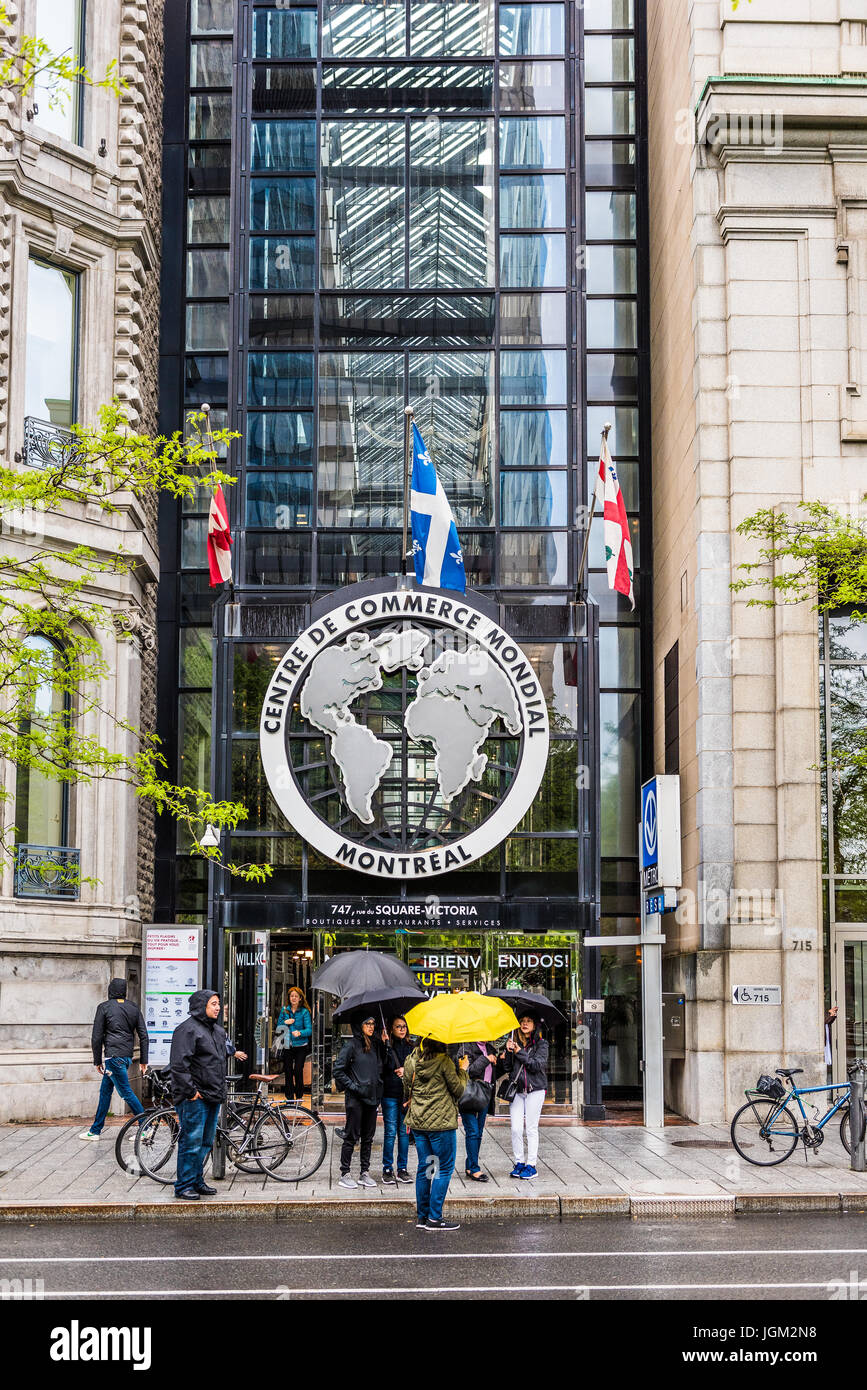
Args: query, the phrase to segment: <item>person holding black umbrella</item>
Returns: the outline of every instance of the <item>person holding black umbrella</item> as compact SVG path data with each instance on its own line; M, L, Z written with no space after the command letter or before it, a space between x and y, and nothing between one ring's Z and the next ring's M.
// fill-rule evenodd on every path
M509 1076L509 1081L502 1095L509 1101L514 1165L509 1177L531 1179L537 1175L536 1165L539 1140L539 1121L547 1087L548 1044L541 1034L537 1018L528 1012L520 1013L517 1039L511 1035L500 1058ZM524 1161L524 1132L526 1128L527 1162Z
M375 1133L377 1112L383 1085L383 1047L379 1038L375 1036L376 1020L373 1014L362 1010L361 1021L352 1023L352 1037L344 1044L334 1068L334 1079L339 1089L344 1092L346 1119L341 1153L339 1186L346 1188L372 1188L377 1186L369 1171L373 1137ZM360 1177L358 1183L351 1177L350 1168L354 1149L360 1139Z

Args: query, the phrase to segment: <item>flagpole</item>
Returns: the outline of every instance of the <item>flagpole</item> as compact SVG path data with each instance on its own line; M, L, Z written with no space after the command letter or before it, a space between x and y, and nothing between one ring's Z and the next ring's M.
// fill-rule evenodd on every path
M590 532L595 511L596 493L596 478L594 477L592 492L588 512L588 520L576 583L576 596L579 602L582 586L582 581L587 560L589 546ZM601 436L603 442L607 443L608 435L612 427L612 423L608 422L603 425Z
M402 546L402 563L405 576L409 578L409 554L408 539L409 529L412 441L412 426L415 412L411 406L405 406L405 447L404 470L404 496Z

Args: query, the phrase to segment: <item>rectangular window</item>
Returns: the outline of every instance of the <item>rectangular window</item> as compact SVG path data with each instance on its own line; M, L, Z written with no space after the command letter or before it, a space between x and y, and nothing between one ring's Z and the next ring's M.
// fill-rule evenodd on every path
M591 349L604 348L635 348L637 344L637 304L635 300L603 300L587 299L587 347Z
M312 467L314 461L313 450L313 412L281 412L277 413L249 414L247 420L247 467Z
M200 197L188 199L187 218L187 239L190 244L226 243L229 239L229 197Z
M73 143L81 144L82 95L83 89L81 83L58 78L49 72L36 77L32 94L33 103L39 108L34 124ZM37 0L35 30L36 37L47 43L52 53L59 55L68 55L72 63L78 66L85 64L85 46L83 0Z
M323 57L364 58L382 57L397 58L405 56L406 5L403 0L383 0L371 5L368 0L323 0Z
M666 775L679 773L679 667L678 644L676 641L664 659L664 728L665 750L665 771Z
M258 9L254 11L254 29L253 56L257 59L303 58L317 58L317 14L315 9L288 9L284 8Z
M564 168L566 163L565 142L565 122L562 117L550 116L518 116L501 118L499 125L499 149L501 169L518 168Z
M28 272L27 329L25 377L25 414L61 427L68 427L75 421L77 406L77 359L79 278L77 274L31 256Z
M634 193L609 192L588 192L586 196L586 233L588 240L625 240L634 239L636 235L636 201Z
M500 399L502 405L567 405L566 366L566 351L536 350L513 351L509 350L501 352Z
M567 447L566 413L562 411L538 410L503 411L500 418L500 465L505 468L520 466L531 468L562 467L568 462Z
M410 283L411 287L471 288L494 284L494 229L493 200L494 132L491 120L444 120L411 123L410 139Z
M313 353L287 352L249 352L248 357L248 404L252 406L302 407L312 405L313 393Z
M439 353L411 353L410 359L409 399L415 404L416 422L432 455L440 482L449 500L458 526L493 524L492 476L493 462L493 355L488 352L443 352Z
M321 283L324 288L385 289L405 285L404 198L405 135L403 122L381 122L325 121L322 128L321 220Z
M250 260L249 273L250 289L271 290L312 290L315 286L315 239L311 236L299 236L278 235L270 237L250 236Z
M568 535L564 532L549 532L538 535L532 535L525 531L511 533L503 531L501 535L500 558L500 584L507 588L546 587L565 586L568 578Z
M565 175L535 173L527 175L505 175L500 177L500 225L502 229L562 227L566 224L566 202Z
M211 88L232 87L232 41L211 41L204 42L192 42L190 49L190 86Z
M564 109L565 89L565 75L564 64L560 62L501 62L499 72L501 110L560 110Z
M298 172L316 172L316 123L312 120L266 120L253 123L252 131L251 167L253 171Z
M517 470L502 473L500 479L501 525L511 527L535 527L547 528L567 525L567 471L529 471Z
M275 179L258 178L251 180L250 215L250 227L252 231L269 232L312 232L315 228L315 178L282 177Z
M189 250L187 254L186 292L189 297L197 298L201 297L216 298L229 294L229 252L225 250Z
M501 235L500 240L500 269L501 285L505 287L526 288L562 287L566 285L566 239L564 235Z
M566 296L561 294L507 294L503 293L500 302L500 342L504 344L527 345L566 344Z
M345 353L332 352L319 354L319 427L318 518L320 526L401 526L403 503L402 468L394 462L402 458L404 431L404 386L402 353Z
M562 55L565 51L565 23L564 8L561 4L501 5L499 9L499 52L502 57L513 57L527 55Z
M232 33L233 27L233 0L191 0L191 34Z
M410 51L414 57L481 57L494 56L494 0L433 0L410 0Z
M308 472L251 472L246 481L246 523L248 527L283 529L311 526L312 496L312 474Z
M194 140L229 140L231 136L232 97L230 93L217 93L196 95L189 97L189 137Z

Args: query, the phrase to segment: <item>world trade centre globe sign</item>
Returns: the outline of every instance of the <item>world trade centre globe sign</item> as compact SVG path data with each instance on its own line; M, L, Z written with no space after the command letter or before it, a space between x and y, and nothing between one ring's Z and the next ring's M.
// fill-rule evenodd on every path
M378 878L425 880L475 862L499 844L524 817L539 790L549 754L549 726L545 694L527 656L481 603L461 595L399 582L388 588L360 586L335 592L284 655L269 684L259 721L262 763L272 795L289 823L311 846L336 863Z

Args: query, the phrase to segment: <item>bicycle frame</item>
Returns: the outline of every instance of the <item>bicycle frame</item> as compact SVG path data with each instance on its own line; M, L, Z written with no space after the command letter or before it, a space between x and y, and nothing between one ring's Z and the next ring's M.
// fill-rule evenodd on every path
M797 1101L801 1116L807 1129L822 1130L828 1122L850 1099L850 1083L844 1082L808 1088L796 1088L789 1079L790 1089L778 1102L767 1123L760 1127L763 1133L785 1137L792 1137L789 1130L776 1130L772 1128L777 1118L793 1099ZM807 1116L801 1098L803 1096L818 1093L833 1092L841 1089L844 1093L819 1121L811 1122ZM771 1099L760 1092L748 1091L745 1093L750 1104L756 1099Z

